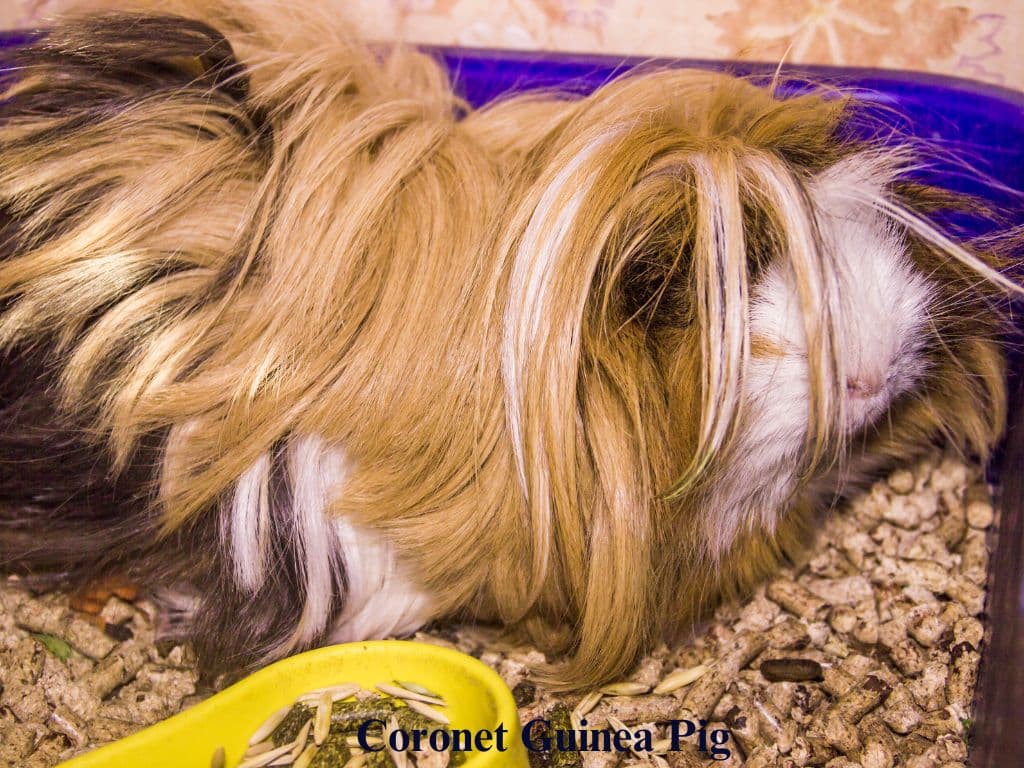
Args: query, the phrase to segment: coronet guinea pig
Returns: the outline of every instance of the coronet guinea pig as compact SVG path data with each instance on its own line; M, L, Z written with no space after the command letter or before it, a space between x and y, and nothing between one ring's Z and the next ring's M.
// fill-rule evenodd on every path
M75 583L114 572L130 575L159 594L173 630L189 635L207 672L236 672L318 644L407 634L435 618L497 622L561 659L542 672L563 686L582 687L620 676L657 641L686 631L720 600L742 594L803 544L822 512L899 461L941 443L984 459L1004 422L1003 304L1014 286L1002 273L1000 249L955 241L935 223L945 210L970 203L912 180L918 150L907 144L857 139L858 104L823 92L788 98L729 75L684 69L640 70L583 97L526 93L473 111L455 95L440 64L415 50L360 43L330 14L260 3L195 2L144 4L61 17L3 53L9 72L0 106L0 340L5 354L0 382L0 560L8 570Z

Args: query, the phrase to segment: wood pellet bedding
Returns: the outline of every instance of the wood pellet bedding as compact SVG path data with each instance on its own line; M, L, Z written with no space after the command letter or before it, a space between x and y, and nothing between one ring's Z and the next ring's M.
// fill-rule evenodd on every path
M636 765L686 767L702 765L855 768L954 768L965 764L972 723L972 700L984 637L983 612L993 506L979 469L950 456L934 456L896 472L832 516L805 561L784 570L741 605L724 606L686 645L659 648L640 663L631 678L585 695L557 695L529 681L529 666L544 658L534 649L503 650L490 629L455 626L434 627L415 638L468 652L495 669L514 691L522 722L555 715L596 729L618 724L649 729L664 739L668 720L707 721L707 730L729 729L729 757L714 762L689 739L685 749L646 755L593 751L558 758L557 764L599 768ZM15 580L0 583L0 766L47 768L74 755L129 734L200 701L213 691L200 689L188 648L154 643L154 608L145 600L131 604L112 596L97 619L71 611L63 594L30 595ZM535 765L554 764L549 754L535 753Z

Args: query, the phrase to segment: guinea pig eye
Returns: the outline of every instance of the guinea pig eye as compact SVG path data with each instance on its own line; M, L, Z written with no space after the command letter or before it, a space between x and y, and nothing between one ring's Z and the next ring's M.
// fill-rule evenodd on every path
M655 226L636 231L620 239L624 242L641 242L635 253L626 262L619 277L619 289L622 312L627 320L639 322L650 328L683 326L693 322L693 286L691 265L694 231L693 223L688 216L686 206L682 206L670 215L660 219ZM745 199L743 203L743 243L747 258L749 283L754 287L777 257L782 247L775 223L763 206L754 199Z
M692 303L688 295L687 249L685 243L672 241L672 237L666 233L665 237L649 244L641 250L625 265L620 284L621 307L625 320L640 323L650 328L668 327L678 327L689 323Z

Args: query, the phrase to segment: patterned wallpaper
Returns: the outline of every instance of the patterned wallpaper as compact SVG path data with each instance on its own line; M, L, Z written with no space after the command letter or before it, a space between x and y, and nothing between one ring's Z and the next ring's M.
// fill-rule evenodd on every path
M334 3L356 18L369 36L431 43L679 57L760 59L774 61L784 56L788 61L916 69L967 77L1024 89L1024 56L1014 54L1024 50L1024 0L310 0L319 4ZM0 0L0 26L23 23L48 0Z

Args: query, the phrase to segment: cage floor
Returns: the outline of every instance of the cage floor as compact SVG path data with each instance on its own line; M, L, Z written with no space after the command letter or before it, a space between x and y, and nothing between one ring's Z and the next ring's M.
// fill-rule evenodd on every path
M805 561L782 571L743 604L724 606L690 641L678 647L661 647L643 660L627 683L587 695L557 695L529 681L529 665L544 659L535 649L503 647L488 629L443 625L418 634L416 639L456 647L494 667L514 691L523 723L561 705L596 729L617 721L667 736L667 720L706 720L708 733L727 728L729 757L712 762L694 738L684 740L684 749L658 755L584 751L575 763L590 768L636 765L812 766L880 768L952 768L965 762L972 723L971 705L984 634L984 601L993 506L980 469L949 456L934 455L897 472L831 516ZM65 594L30 594L14 579L0 585L0 765L45 768L177 713L212 693L200 688L188 648L154 643L153 606L144 600L132 604L111 596L97 619L70 610Z

